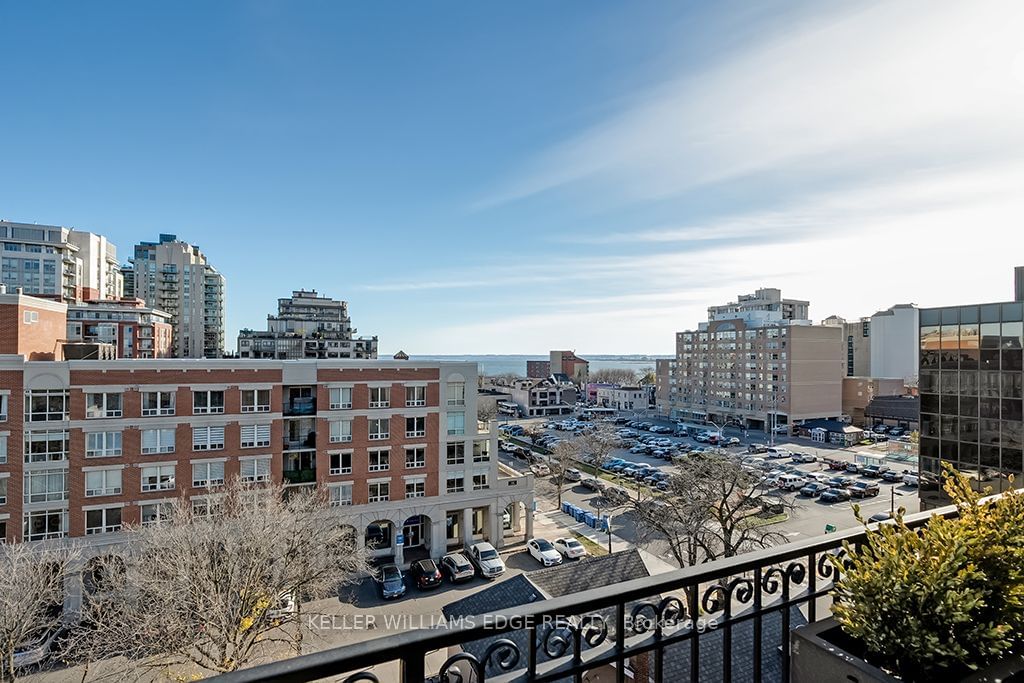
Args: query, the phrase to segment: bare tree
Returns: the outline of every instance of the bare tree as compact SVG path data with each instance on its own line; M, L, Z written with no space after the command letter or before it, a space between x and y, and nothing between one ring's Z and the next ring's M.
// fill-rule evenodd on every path
M636 383L638 378L636 372L623 368L606 368L589 373L589 381L596 383L603 383L623 385L631 385Z
M655 384L657 380L655 370L656 369L652 367L641 368L639 372L639 383L642 385L651 385Z
M705 456L691 456L678 464L669 480L669 486L664 496L657 499L648 498L633 503L638 527L648 534L664 538L681 567L731 556L757 548L768 547L786 541L785 536L755 523L755 516L767 506L793 507L780 497L769 496L759 482L759 478L725 456L713 454Z
M478 400L477 409L477 419L481 422L490 422L496 419L498 414L496 402L492 401L484 401Z
M87 625L73 644L72 655L89 661L121 656L128 666L124 674L180 669L198 669L202 672L229 672L268 657L279 656L283 647L301 652L303 634L302 601L327 597L368 568L352 528L340 525L322 491L284 491L280 487L254 488L234 481L222 491L211 509L198 511L184 498L175 504L167 519L155 525L132 529L125 553L100 559L92 571L105 576L99 591L95 591L82 612Z
M575 440L560 441L554 448L548 460L551 471L550 481L556 486L557 496L557 507L561 509L562 499L565 488L567 471L577 466L580 452Z
M76 550L47 543L19 543L0 546L0 656L2 663L0 670L0 681L14 681L17 673L15 669L15 651L20 646L38 639L59 626L65 594L64 580L77 556Z
M605 424L599 426L594 430L578 436L574 441L578 451L578 460L590 462L599 468L617 447L618 438L611 427Z

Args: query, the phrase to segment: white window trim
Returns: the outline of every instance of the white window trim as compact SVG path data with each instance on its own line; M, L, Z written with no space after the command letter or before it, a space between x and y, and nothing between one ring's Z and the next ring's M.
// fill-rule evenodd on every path
M355 455L353 450L345 450L343 451L332 451L328 453L328 474L331 476L336 476L340 475L351 474L353 470L351 458ZM350 456L350 465L348 468L340 467L336 470L330 467L330 459L335 455L339 456L348 455Z

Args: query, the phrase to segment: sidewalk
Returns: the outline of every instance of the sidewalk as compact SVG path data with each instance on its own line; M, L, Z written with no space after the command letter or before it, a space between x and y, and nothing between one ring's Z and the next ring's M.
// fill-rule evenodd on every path
M569 532L581 535L604 548L608 547L608 532L597 530L581 522L577 522L567 514L553 511L539 511L534 514L534 530L536 536L555 537L562 536ZM652 576L678 569L677 567L619 537L612 533L611 552L616 553L636 548Z

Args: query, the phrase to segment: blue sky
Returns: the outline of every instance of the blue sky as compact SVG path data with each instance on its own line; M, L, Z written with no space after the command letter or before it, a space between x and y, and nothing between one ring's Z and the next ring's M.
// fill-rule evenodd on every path
M279 296L304 286L347 300L359 333L380 335L382 351L418 353L542 353L553 347L596 353L671 353L676 330L692 328L710 305L763 285L812 301L812 317L865 315L898 302L941 305L1010 297L1010 267L1024 260L1024 6L1011 0L813 3L579 2L454 3L210 2L3 3L0 7L0 218L65 225L107 234L127 258L134 243L168 231L199 245L228 279L228 346L240 327L260 327Z

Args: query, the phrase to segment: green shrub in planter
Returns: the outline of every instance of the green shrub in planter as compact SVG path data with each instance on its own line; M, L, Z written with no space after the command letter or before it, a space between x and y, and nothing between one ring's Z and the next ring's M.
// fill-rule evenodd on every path
M1021 647L1024 636L1024 495L1014 491L995 500L981 502L982 495L973 490L967 478L947 466L944 488L959 509L959 518L947 519L936 516L917 532L904 526L902 508L893 523L868 532L867 541L856 549L845 543L846 556L831 558L843 575L837 585L833 614L845 633L863 643L870 661L909 681L942 680L942 674L973 670Z

